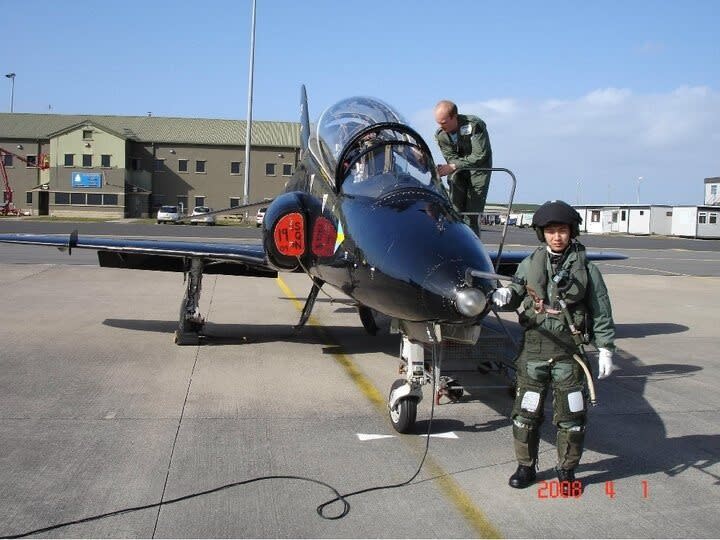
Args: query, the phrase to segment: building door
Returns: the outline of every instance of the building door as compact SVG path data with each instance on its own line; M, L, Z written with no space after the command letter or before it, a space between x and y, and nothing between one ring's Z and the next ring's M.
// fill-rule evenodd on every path
M49 215L49 191L45 190L37 191L38 197L38 215L44 216Z

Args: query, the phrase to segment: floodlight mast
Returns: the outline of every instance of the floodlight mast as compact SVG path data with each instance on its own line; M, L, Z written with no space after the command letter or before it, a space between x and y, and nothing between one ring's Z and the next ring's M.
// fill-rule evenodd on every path
M245 154L245 172L243 198L243 204L247 205L249 201L250 167L251 134L252 120L253 81L254 69L255 33L256 9L256 0L253 0L252 9L251 41L250 48L249 76L248 91L248 101L246 127Z
M8 78L11 79L11 96L10 109L10 113L14 113L14 89L16 73L12 72L5 75L7 79Z

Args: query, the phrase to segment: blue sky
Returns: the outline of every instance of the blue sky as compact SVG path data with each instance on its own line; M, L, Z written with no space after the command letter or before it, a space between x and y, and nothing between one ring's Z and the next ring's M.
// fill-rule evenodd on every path
M720 176L720 6L719 0L654 1L646 0L587 2L372 0L351 3L335 0L257 0L256 41L253 119L297 121L300 83L307 85L311 119L337 100L353 95L372 95L392 104L422 133L436 152L432 108L439 99L455 100L463 113L479 115L488 123L496 166L510 168L519 178L515 202L538 202L559 197L573 203L636 202L638 186L642 203L671 204L702 204L704 177ZM172 116L246 119L251 17L251 0L95 1L0 0L3 17L1 70L16 73L14 112L34 112ZM496 174L489 200L506 200L509 183ZM11 80L2 78L0 110L9 111Z

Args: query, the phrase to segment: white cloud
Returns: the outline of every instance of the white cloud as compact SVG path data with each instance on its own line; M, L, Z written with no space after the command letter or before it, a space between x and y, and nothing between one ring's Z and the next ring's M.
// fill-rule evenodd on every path
M575 99L522 100L508 97L458 105L462 113L478 115L486 121L490 133L496 167L508 167L518 176L517 202L541 202L549 198L564 198L574 203L578 197L578 179L582 186L581 202L635 202L637 177L642 176L641 202L662 204L701 204L703 200L703 178L720 175L720 93L706 87L681 87L664 94L636 94L627 89L607 88L597 89ZM426 136L437 157L441 158L433 139L435 129L431 109L412 115L420 132ZM494 182L490 198L494 201L506 200L507 182Z
M591 92L582 98L581 101L593 108L598 109L610 108L620 106L631 97L631 92L625 89L606 88L608 89L601 89Z

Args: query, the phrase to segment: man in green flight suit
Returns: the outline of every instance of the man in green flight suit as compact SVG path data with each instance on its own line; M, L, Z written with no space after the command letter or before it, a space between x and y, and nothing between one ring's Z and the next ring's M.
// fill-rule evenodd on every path
M476 116L458 114L456 103L442 99L435 107L434 115L439 127L434 136L447 163L437 166L439 176L449 176L452 202L457 211L481 214L484 210L490 182L491 171L481 171L457 170L466 167L492 168L492 151L485 122ZM478 222L480 215L465 216L465 221L478 235L480 230Z
M610 300L602 275L595 264L587 260L584 246L576 240L582 220L577 211L563 201L548 201L534 213L532 224L542 245L520 263L516 275L525 285L514 284L493 291L492 300L497 306L515 309L522 304L519 320L524 329L523 344L516 362L517 374L516 396L512 414L514 445L518 468L508 481L512 488L525 488L533 483L538 459L539 429L543 420L544 402L549 388L553 393L553 422L557 428L556 444L558 457L556 471L564 497L581 492L582 488L574 473L583 452L586 421L586 385L583 366L572 357L578 354L578 346L571 332L569 319L578 332L589 334L591 341L598 349L598 378L602 379L612 372L615 331Z

